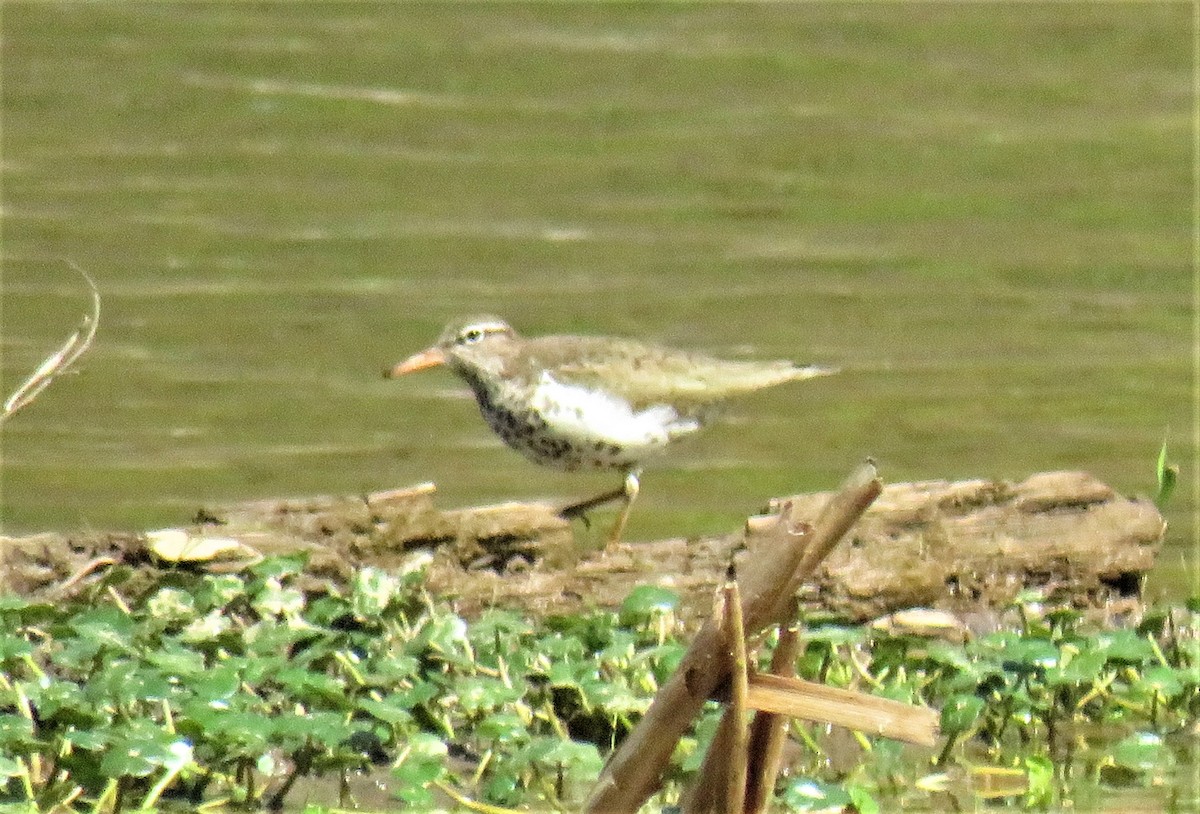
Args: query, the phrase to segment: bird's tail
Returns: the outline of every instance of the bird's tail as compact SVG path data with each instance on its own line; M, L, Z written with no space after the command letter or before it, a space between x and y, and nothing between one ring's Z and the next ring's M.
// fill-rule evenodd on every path
M795 380L803 380L832 375L839 373L842 369L835 367L809 364L794 366L791 378Z

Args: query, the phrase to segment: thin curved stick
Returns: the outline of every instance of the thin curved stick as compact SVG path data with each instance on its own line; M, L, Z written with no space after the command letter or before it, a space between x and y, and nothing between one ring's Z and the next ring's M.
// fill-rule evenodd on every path
M45 359L39 368L6 400L0 413L0 425L34 401L38 395L59 376L69 371L78 359L90 348L98 327L100 312L100 294L91 276L72 261L64 260L68 265L82 276L89 286L92 297L92 309L90 314L84 316L80 326L55 353Z

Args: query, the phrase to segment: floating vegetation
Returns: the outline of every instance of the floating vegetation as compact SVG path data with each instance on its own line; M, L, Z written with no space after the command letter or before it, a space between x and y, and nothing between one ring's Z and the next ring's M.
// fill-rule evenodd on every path
M364 771L385 787L394 807L476 805L568 810L579 807L612 748L634 725L684 653L686 639L669 592L638 590L620 609L531 621L511 611L489 610L470 622L423 590L420 569L399 576L365 567L344 591L306 593L297 587L305 562L300 556L267 559L238 574L199 574L182 568L133 596L130 569L116 569L85 598L55 606L6 596L0 602L0 790L12 810L113 811L172 806L297 806L289 797L306 777L326 786L330 802L351 803L349 780ZM943 740L933 751L825 727L794 725L792 748L777 785L777 804L796 812L848 806L862 812L911 804L946 809L1000 797L1041 809L1089 802L1114 789L1162 787L1166 808L1185 806L1194 789L1173 786L1176 773L1196 760L1200 603L1146 611L1137 626L1103 629L1075 610L1044 608L1035 594L1015 602L1003 628L956 642L810 619L796 667L802 677L940 709ZM721 710L714 703L677 752L658 803L671 803L698 763Z

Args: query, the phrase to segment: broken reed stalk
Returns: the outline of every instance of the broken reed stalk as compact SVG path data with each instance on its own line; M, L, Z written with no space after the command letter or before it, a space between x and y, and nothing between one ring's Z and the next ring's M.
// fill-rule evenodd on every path
M787 736L788 717L760 710L755 716L751 728L747 750L748 780L743 810L748 814L762 814L767 811L780 766L784 744ZM798 625L794 623L781 629L770 667L771 674L787 678L794 677L796 660L800 647L801 638Z
M80 326L55 353L51 354L17 389L4 403L0 411L0 425L33 402L42 391L61 375L69 371L78 359L90 348L98 326L100 311L100 294L90 275L70 260L65 260L67 264L82 276L90 288L92 303L91 313L84 316Z
M726 582L718 592L718 607L714 609L712 619L720 624L727 637L727 646L732 658L732 671L726 708L710 743L696 783L689 791L681 807L683 814L715 814L740 811L746 793L749 732L747 720L747 697L750 665L741 610L740 593L731 568Z
M733 658L731 678L731 701L727 706L724 716L730 720L730 729L732 734L728 776L726 788L726 811L735 812L744 799L747 782L747 764L746 759L748 739L747 707L749 664L738 584L731 568L730 578L723 593L725 612L724 624Z
M663 685L643 718L609 759L585 807L586 812L610 814L634 814L659 786L663 773L678 742L711 694L731 676L731 660L728 641L719 624L710 619L697 635L673 676ZM790 596L883 489L871 462L860 465L829 501L812 527L801 527L789 514L771 527L748 534L748 554L740 569L741 607L745 636L755 636L771 625L781 623L792 607Z
M940 715L934 710L876 696L832 687L798 678L764 674L751 674L749 681L748 703L751 709L812 721L835 725L869 734L927 746L935 745Z

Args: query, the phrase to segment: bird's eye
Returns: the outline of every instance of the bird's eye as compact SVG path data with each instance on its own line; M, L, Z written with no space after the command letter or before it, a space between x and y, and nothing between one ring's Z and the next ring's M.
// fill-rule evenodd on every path
M479 341L483 335L483 331L478 328L472 328L463 332L461 338L464 343L473 343Z

